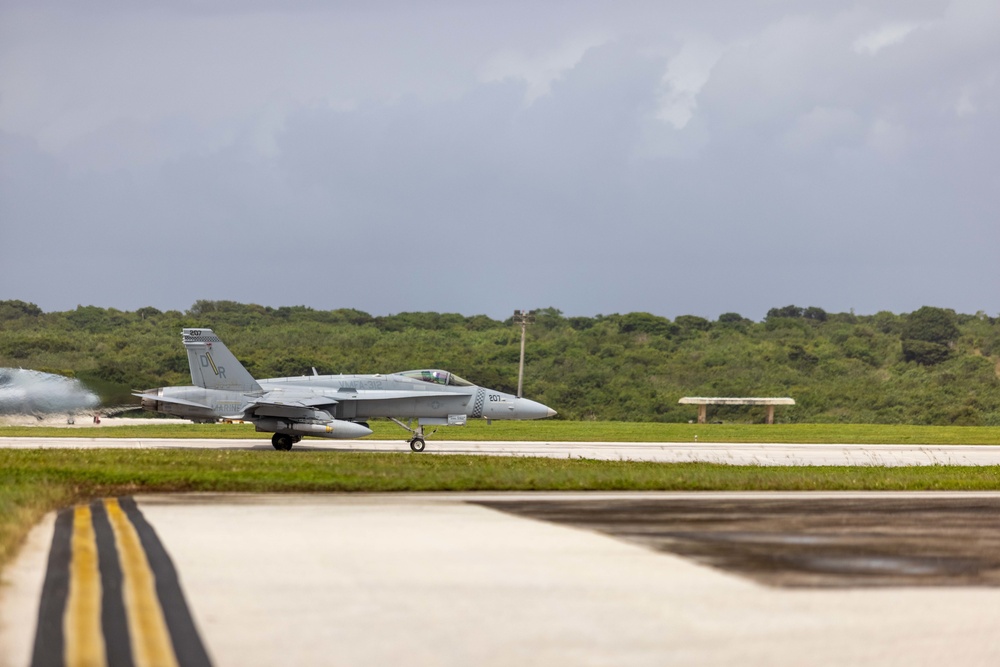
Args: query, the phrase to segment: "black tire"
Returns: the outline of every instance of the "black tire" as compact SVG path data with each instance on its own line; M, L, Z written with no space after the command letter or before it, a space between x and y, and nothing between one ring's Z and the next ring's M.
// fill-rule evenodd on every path
M272 445L276 450L283 451L287 451L291 450L294 442L294 440L292 436L285 434L279 434L277 433L272 436Z
M423 438L416 437L410 440L410 446L411 450L418 453L424 451L425 447L425 442Z

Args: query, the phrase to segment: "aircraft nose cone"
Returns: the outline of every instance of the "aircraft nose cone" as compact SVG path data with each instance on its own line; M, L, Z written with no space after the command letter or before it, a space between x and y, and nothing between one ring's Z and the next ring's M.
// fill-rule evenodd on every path
M528 399L521 398L516 400L515 412L518 419L538 419L551 417L557 414L554 410L538 402Z

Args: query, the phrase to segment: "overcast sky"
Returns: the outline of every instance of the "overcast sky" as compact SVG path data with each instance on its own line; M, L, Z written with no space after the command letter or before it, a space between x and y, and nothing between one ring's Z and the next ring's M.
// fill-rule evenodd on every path
M562 2L195 0L176 2L0 0L0 299L23 299L52 312L86 305L187 310L197 299L228 299L274 306L353 307L375 314L422 310L507 317L516 308L555 307L572 316L646 311L669 317L737 312L758 320L774 305L818 306L832 312L910 312L925 304L1000 315L1000 7L995 0L792 1Z

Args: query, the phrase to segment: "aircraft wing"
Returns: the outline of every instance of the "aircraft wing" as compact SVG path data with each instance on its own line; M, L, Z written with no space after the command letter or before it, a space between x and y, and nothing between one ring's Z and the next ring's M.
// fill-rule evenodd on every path
M317 406L334 405L339 402L339 397L335 398L327 395L318 395L310 393L298 394L294 392L278 391L269 391L258 397L255 397L250 405L281 405L308 408L312 408Z
M297 394L293 392L279 391L271 391L253 399L243 407L244 415L269 416L282 417L292 419L317 419L317 409L330 408L337 404L338 400L325 395L305 394Z
M317 411L333 414L333 407L338 403L358 401L384 401L421 398L452 399L458 401L468 401L472 396L468 394L451 392L418 391L368 390L334 391L319 395L291 390L273 390L253 399L243 407L243 417L234 416L233 419L244 419L254 416L280 417L290 419L317 419Z

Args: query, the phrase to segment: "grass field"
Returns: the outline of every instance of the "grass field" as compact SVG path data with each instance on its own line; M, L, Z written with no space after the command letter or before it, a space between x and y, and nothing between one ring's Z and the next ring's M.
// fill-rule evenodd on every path
M0 450L0 568L10 559L29 529L48 511L85 499L148 492L391 492L416 491L596 490L1000 490L1000 467L772 467L440 455L316 451L277 455L272 451L210 450ZM438 439L565 441L648 441L701 442L1000 444L999 428L824 425L729 425L639 424L547 421L530 423L476 423L464 428L442 428L434 437ZM0 427L0 437L44 436L173 438L194 437L269 438L246 425L189 425L168 423L160 425L83 428ZM391 424L374 421L375 439L404 439L405 432Z
M748 443L925 444L1000 444L1000 427L814 424L718 424L714 425L612 422L577 422L553 420L521 422L495 422L491 425L476 419L464 427L442 427L435 432L431 439L446 440L464 440L606 442L694 442L697 437L698 442ZM268 433L256 433L249 424L189 424L164 419L162 424L127 426L112 426L113 420L106 420L103 426L82 428L0 426L0 437L117 437L140 438L270 438ZM370 439L405 440L408 434L394 423L374 420L370 425L374 431Z

